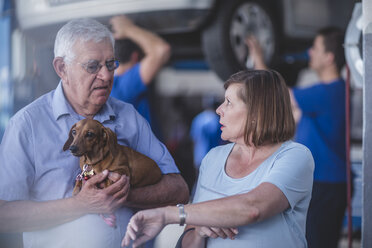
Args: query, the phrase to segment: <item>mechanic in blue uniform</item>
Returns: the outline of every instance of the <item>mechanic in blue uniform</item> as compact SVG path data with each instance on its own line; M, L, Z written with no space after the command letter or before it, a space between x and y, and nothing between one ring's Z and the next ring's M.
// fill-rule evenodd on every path
M110 21L112 28L113 35L115 39L115 55L120 63L115 72L113 88L112 87L111 96L128 103L131 103L136 109L150 124L153 128L153 121L150 112L149 100L147 94L149 85L160 70L170 57L171 51L170 45L159 36L134 24L130 19L122 15L113 17Z
M221 138L221 126L219 122L219 117L214 110L219 106L217 106L216 96L206 95L202 97L202 105L204 110L195 116L192 121L190 131L190 135L193 141L194 164L197 170L200 167L202 160L209 151L214 147L222 144L223 142Z
M337 27L327 27L318 31L309 53L309 67L317 73L319 81L308 88L294 88L290 91L293 111L297 126L295 140L307 146L313 154L315 165L313 190L307 218L306 235L309 248L337 248L340 236L347 203L346 162L345 107L345 82L341 76L341 70L345 62L343 43L345 34ZM249 37L246 41L255 62L255 68L266 68L257 40Z

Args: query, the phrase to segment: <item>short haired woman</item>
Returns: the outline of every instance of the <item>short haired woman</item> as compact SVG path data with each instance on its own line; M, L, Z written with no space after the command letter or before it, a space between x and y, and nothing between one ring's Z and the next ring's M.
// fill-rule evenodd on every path
M295 125L292 113L289 93L284 80L278 72L271 70L245 70L232 75L225 83L225 101L215 110L220 117L222 133L221 138L231 143L214 148L207 154L202 163L193 204L175 207L173 206L142 211L132 217L122 244L127 245L134 239L133 247L155 236L167 223L187 223L185 230L192 228L183 238L182 247L251 247L270 248L274 247L293 248L307 247L305 232L306 216L311 194L313 179L314 163L311 153L305 146L291 141L295 130Z

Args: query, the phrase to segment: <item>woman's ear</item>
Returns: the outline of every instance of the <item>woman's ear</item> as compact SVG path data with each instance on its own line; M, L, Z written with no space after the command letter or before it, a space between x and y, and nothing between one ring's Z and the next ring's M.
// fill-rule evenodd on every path
M61 57L55 57L53 61L53 66L58 76L64 81L63 79L65 78L66 72L66 64L63 58Z

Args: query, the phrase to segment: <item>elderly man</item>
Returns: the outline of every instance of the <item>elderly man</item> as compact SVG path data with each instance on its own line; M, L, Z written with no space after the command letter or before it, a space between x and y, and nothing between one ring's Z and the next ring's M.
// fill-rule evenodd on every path
M111 32L103 25L91 19L79 19L71 21L62 27L56 37L53 63L56 73L62 79L55 90L46 94L24 108L12 117L6 130L0 148L0 232L23 232L24 247L90 247L119 247L129 219L133 214L132 208L147 208L188 202L188 189L166 147L154 136L148 123L136 111L131 105L109 97L113 83L114 72L118 63L114 60L113 38ZM159 166L163 174L161 181L154 185L130 190L128 177L105 172L94 176L85 183L82 189L75 197L71 195L76 176L80 171L78 158L62 150L63 145L67 138L69 130L74 123L85 118L96 119L117 133L119 143L130 147L152 158ZM113 212L117 215L117 228L112 228L105 223L98 214ZM95 186L109 176L115 180L114 184L104 189L100 189Z

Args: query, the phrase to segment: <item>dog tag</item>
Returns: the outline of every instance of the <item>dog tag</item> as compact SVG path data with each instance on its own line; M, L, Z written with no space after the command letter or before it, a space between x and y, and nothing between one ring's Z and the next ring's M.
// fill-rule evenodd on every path
M95 175L95 173L92 167L87 165L87 167L86 165L85 167L86 163L83 168L84 170L83 169L84 180L87 180L94 175Z

